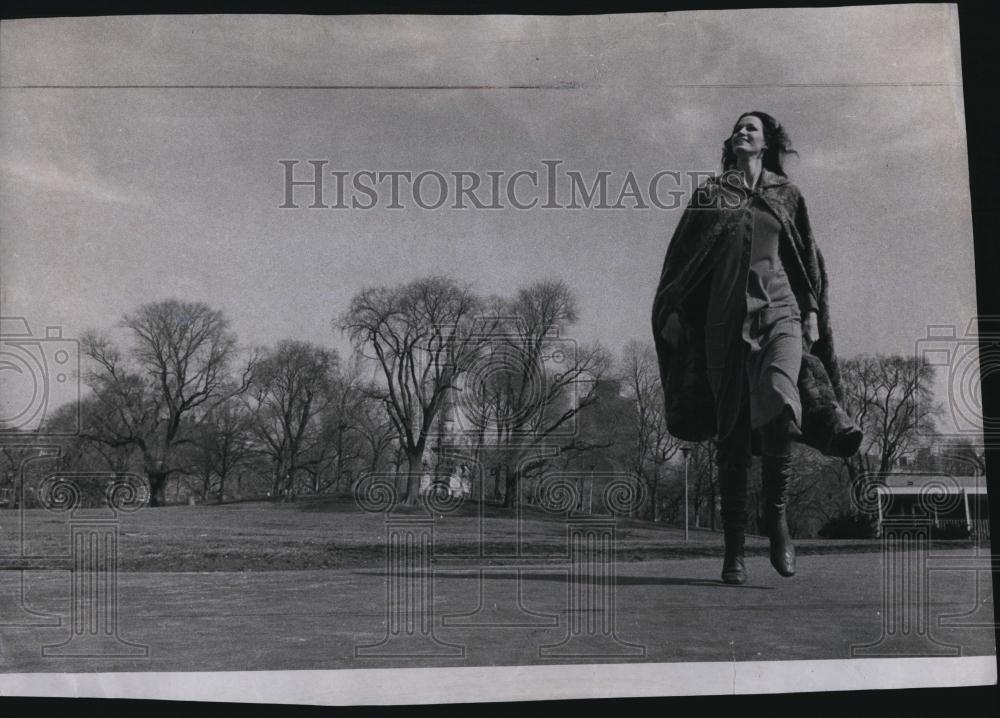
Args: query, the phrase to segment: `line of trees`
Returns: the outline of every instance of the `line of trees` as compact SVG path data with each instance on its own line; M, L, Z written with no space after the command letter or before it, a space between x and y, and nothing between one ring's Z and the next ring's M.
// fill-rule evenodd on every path
M331 329L348 337L354 353L348 358L319 343L283 339L271 347L243 347L224 313L205 304L171 299L142 305L119 321L120 342L104 331L87 331L81 340L86 363L81 379L89 390L79 406L64 406L49 420L54 427L79 421L80 432L64 444L60 460L65 468L140 472L148 478L153 506L169 502L168 485L208 500L247 495L287 498L303 493L347 492L367 472L398 475L403 502L416 502L425 474L450 470L441 457L453 455L482 469L477 498L502 502L532 501L539 481L555 468L630 475L647 498L634 515L651 520L676 520L681 513L685 460L689 477L690 504L696 525L715 527L719 499L712 442L686 448L667 431L657 362L651 341L630 341L616 356L598 344L573 340L580 309L574 291L561 280L539 281L506 296L483 296L470 285L432 275L396 286L362 288L343 312L331 318ZM861 453L848 460L830 460L802 447L796 448L799 471L791 493L791 516L801 534L850 511L850 491L866 473L889 471L929 433L941 408L932 397L933 367L900 356L862 356L841 361L846 407L866 433ZM18 457L5 448L4 463L14 468Z

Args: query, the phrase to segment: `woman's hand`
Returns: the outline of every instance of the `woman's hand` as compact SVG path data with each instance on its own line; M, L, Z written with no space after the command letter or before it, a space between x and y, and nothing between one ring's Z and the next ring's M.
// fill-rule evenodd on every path
M677 311L670 314L662 331L662 335L665 341L673 347L677 347L680 336L681 326Z
M809 311L803 321L803 333L810 346L819 340L818 318L816 311Z

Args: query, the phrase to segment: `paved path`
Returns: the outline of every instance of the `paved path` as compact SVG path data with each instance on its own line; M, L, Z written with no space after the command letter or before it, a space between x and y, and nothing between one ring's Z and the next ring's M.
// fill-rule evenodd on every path
M69 585L65 571L26 572L24 606L62 618L62 626L0 626L0 672L316 669L409 666L458 666L630 661L705 661L851 658L851 646L878 642L888 618L883 614L882 567L879 553L799 557L799 575L787 580L775 574L764 556L749 558L750 585L730 587L719 582L720 559L652 560L618 564L613 635L609 614L589 610L579 601L607 599L600 577L584 577L572 585L571 602L566 571L552 565L521 568L520 603L515 568L498 566L482 574L460 566L435 569L433 610L425 614L435 639L387 644L367 656L356 656L359 645L376 644L386 636L386 580L383 570L345 569L261 572L127 573L119 574L119 636L148 648L147 658L43 658L41 646L61 643L68 635ZM988 569L988 558L973 558L971 551L935 552L929 573L928 626L910 624L910 649L922 656L951 651L964 655L994 655L992 627L938 626L939 616L983 609L964 622L993 618L988 573L982 572L978 590L975 568ZM0 623L42 621L22 614L14 600L18 591L18 571L0 571ZM419 572L399 577L403 585L425 585ZM575 624L579 640L561 645ZM919 607L894 618L917 618ZM894 647L885 643L877 654L890 654Z

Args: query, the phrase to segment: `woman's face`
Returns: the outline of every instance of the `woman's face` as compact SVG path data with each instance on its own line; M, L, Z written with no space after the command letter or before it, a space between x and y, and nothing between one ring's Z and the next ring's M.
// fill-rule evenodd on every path
M734 153L752 156L761 154L766 146L762 121L754 115L746 115L738 120L733 132L731 140L731 145Z

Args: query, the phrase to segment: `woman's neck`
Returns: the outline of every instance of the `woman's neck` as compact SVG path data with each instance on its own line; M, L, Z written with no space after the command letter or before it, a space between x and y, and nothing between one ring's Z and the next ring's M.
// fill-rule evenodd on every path
M762 172L762 157L759 155L749 157L741 155L737 157L736 167L741 173L744 183L748 188L753 189L756 185L759 178Z

